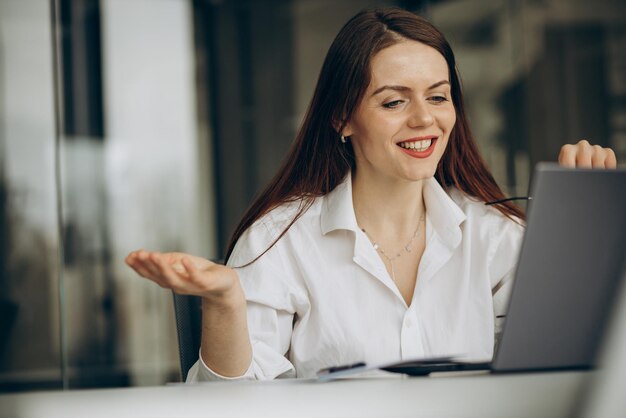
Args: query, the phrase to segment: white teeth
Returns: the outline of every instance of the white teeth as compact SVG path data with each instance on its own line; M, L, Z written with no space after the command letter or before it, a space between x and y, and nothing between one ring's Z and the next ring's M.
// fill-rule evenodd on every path
M416 141L412 142L403 142L399 144L402 147L406 149L411 149L420 152L426 151L431 145L432 141L431 139L427 139L427 140Z

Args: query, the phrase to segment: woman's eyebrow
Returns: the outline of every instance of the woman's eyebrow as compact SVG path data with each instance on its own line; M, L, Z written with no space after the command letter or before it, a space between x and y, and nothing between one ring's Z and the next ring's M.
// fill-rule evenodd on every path
M429 87L428 88L427 90L431 90L440 86L446 84L450 85L450 82L447 80L442 80L436 83L435 83Z
M385 85L376 89L370 96L374 96L386 90L391 90L401 92L409 91L412 90L408 87L399 85Z
M385 85L376 89L370 96L374 96L386 90L391 90L401 92L409 91L412 89L408 87L400 85ZM445 84L450 84L448 80L442 80L435 83L428 87L427 90L431 90Z

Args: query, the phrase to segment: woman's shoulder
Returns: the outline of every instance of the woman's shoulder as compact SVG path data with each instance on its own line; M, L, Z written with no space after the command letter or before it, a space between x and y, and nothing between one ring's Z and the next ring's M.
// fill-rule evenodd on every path
M275 207L263 215L251 226L250 230L262 229L271 234L281 234L285 229L291 225L290 229L294 227L300 227L304 224L310 224L311 220L319 218L321 198L314 198L300 198L285 202Z
M311 197L313 198L300 198L285 202L274 208L261 217L258 221L269 227L275 228L273 227L283 228L292 222L297 215L298 217L297 222L303 221L319 215L319 205L321 198Z
M486 203L474 197L470 196L455 188L451 188L448 193L452 200L456 203L466 216L466 222L474 227L482 230L490 234L499 234L508 233L521 236L524 232L525 224L523 220L516 217L510 217L504 214L494 206L484 204Z
M310 200L302 199L282 203L261 216L241 235L235 246L229 262L234 265L245 264L263 254L268 253L262 257L264 261L272 259L282 251L278 248L285 244L285 239L290 237L302 229L303 225L307 226L315 223L310 221L319 210L319 198Z
M525 222L518 218L512 218L499 211L496 207L489 205L454 188L448 193L465 214L466 218L462 226L464 237L484 251L486 261L489 268L491 277L498 280L514 267L522 244L525 228ZM497 284L493 281L492 285Z

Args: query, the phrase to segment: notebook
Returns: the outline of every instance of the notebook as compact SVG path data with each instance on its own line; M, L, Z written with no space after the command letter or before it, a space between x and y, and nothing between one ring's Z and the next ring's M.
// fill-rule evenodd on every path
M586 369L593 368L604 331L626 263L626 170L566 169L555 164L539 163L534 173L527 216L527 227L519 257L513 287L501 337L492 362L486 363L469 363L447 358L418 360L384 365L377 367L383 370L414 375L426 375L433 372L475 370L488 370L494 373L506 372ZM351 366L326 370L322 375L327 378L334 373L347 374ZM363 363L352 369L367 368Z

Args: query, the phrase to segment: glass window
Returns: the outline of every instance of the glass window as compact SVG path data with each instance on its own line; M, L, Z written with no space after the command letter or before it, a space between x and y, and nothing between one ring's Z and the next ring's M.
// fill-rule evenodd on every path
M0 391L160 384L179 379L178 352L171 293L135 275L123 262L128 252L139 248L187 252L213 259L222 258L229 236L251 201L276 171L294 138L309 102L327 49L342 25L360 9L397 4L425 16L443 31L455 51L473 131L484 157L506 194L526 196L533 165L540 160L556 160L561 145L584 139L613 148L623 165L626 158L626 12L623 1L483 0L381 1L375 0L81 0L1 0L0 5Z

